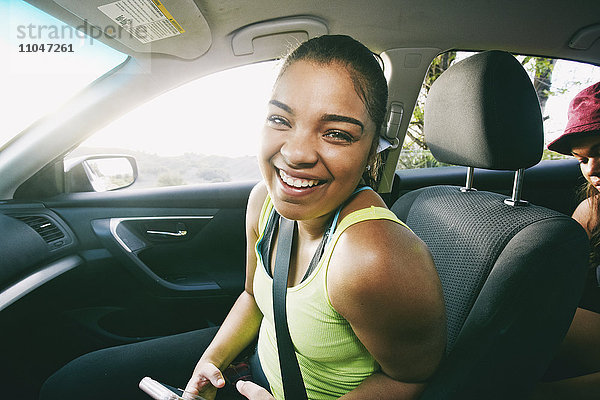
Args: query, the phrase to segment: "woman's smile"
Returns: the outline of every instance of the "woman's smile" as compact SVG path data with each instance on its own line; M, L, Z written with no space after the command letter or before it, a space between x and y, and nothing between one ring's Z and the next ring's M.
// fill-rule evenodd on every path
M325 182L324 180L315 179L311 178L305 178L297 175L293 176L292 174L287 173L283 170L279 168L279 175L282 181L288 186L298 189L302 188L306 188L310 189Z

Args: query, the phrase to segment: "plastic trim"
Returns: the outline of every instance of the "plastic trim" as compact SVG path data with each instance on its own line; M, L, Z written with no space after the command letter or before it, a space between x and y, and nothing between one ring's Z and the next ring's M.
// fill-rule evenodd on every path
M259 37L269 36L278 34L296 32L306 32L309 39L319 36L324 35L328 33L327 25L322 21L314 17L293 17L257 23L245 27L236 32L233 37L231 42L233 54L239 56L253 54L254 52L253 40Z
M600 38L600 24L595 24L583 28L576 32L569 42L569 47L576 50L587 50L591 47L594 42Z
M78 256L70 256L49 264L44 268L33 273L0 293L0 312L18 300L39 287L62 274L74 268L83 264L83 260Z

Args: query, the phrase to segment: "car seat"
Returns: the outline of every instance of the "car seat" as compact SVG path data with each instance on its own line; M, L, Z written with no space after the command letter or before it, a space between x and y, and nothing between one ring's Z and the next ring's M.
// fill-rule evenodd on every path
M422 395L421 399L488 399L525 398L543 374L568 329L582 292L586 273L589 247L586 234L579 224L564 214L528 203L521 198L523 171L539 162L543 149L543 130L541 113L536 93L526 71L510 53L489 50L454 64L440 76L430 89L425 108L425 139L434 157L440 162L468 166L466 187L434 186L409 192L396 201L392 209L430 248L442 283L446 308L448 333L446 356ZM516 171L512 196L475 190L473 186L474 168Z

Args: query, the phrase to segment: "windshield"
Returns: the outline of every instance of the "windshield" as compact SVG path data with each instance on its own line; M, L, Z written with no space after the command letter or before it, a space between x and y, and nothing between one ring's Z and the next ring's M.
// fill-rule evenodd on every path
M109 47L23 1L15 0L1 0L0 5L0 14L4 20L0 27L0 53L3 61L0 65L0 86L3 90L0 96L0 105L3 111L3 126L0 132L0 148L39 118L53 111L75 94L94 80L124 61L128 56Z

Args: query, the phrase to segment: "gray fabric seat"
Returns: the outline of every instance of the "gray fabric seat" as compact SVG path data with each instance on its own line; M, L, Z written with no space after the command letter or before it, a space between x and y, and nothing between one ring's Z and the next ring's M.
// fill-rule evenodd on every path
M513 201L506 201L505 195L450 186L434 186L411 192L400 198L391 208L430 248L443 286L448 325L448 337L446 357L423 394L422 399L488 399L525 398L544 372L568 328L582 292L587 268L588 242L584 230L571 218L555 211L523 202L513 193ZM534 165L540 160L543 148L542 118L535 90L521 64L510 53L491 51L475 55L454 65L441 75L430 90L425 110L425 138L435 158L442 162L478 168L518 171Z

